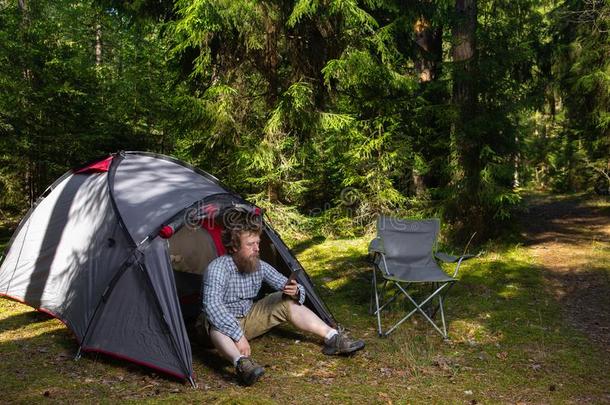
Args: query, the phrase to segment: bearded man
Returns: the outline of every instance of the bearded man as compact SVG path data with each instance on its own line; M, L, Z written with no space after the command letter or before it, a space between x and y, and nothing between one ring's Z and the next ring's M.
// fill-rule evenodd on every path
M204 328L214 346L223 357L234 364L239 380L246 385L253 385L264 373L264 369L251 358L251 351L249 340L263 334L272 328L284 322L289 322L302 331L312 333L324 339L323 353L328 355L349 354L364 348L363 340L352 340L345 334L330 327L313 312L303 304L306 298L304 288L294 280L290 281L267 263L259 259L259 247L262 225L259 216L232 213L225 216L232 219L225 227L222 236L222 241L228 253L212 261L205 272L202 289L203 303ZM276 291L255 302L263 282Z

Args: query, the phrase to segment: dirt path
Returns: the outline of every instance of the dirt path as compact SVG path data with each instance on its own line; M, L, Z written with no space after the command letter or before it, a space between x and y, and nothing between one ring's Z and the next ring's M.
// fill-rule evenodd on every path
M565 310L565 315L569 322L588 336L591 341L610 353L610 207L607 202L587 200L579 197L565 197L535 196L528 199L529 212L523 217L523 226L526 242L537 261L544 269L549 288Z

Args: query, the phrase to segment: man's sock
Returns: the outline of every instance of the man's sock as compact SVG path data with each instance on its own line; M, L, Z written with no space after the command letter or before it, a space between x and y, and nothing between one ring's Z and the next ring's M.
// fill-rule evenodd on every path
M238 356L237 357L233 359L233 363L235 367L236 367L239 360L240 359L243 357L247 357L243 355L240 355Z
M338 334L338 331L335 329L331 329L327 334L324 339L325 343L328 343L334 336Z

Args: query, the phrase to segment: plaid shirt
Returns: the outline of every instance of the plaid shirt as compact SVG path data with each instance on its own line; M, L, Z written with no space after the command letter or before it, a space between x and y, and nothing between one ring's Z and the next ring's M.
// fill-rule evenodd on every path
M243 274L239 272L231 256L224 255L211 262L204 274L202 290L202 301L203 311L208 321L215 329L237 341L244 335L238 319L244 317L250 310L260 290L263 281L277 291L282 290L287 281L287 277L283 276L269 264L261 260L259 270L252 273ZM299 284L299 303L303 304L305 300L305 289Z

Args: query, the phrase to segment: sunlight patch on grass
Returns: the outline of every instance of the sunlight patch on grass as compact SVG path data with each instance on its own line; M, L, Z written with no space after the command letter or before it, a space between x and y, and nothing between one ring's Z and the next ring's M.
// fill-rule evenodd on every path
M0 353L2 357L0 390L7 393L4 399L16 402L60 401L64 398L87 403L103 400L108 402L195 403L305 403L560 403L601 402L608 399L606 369L603 359L585 338L567 326L555 301L545 292L541 271L527 249L518 246L490 248L490 253L465 263L445 302L450 341L444 341L420 315L406 321L387 338L378 338L376 330L376 318L368 313L371 266L366 260L369 237L349 240L326 240L303 249L298 256L331 311L339 322L348 326L352 336L366 340L366 348L353 357L329 357L320 353L320 338L300 333L290 327L283 327L251 342L254 358L266 368L265 377L253 387L239 387L232 366L220 359L213 360L209 351L194 346L194 367L199 388L194 390L182 382L158 375L148 369L99 355L87 355L77 362L72 360L77 344L67 329L58 321L40 316L22 304L0 299ZM404 316L408 303L401 301L392 305L384 321L385 327Z
M596 196L592 198L587 200L585 204L587 206L599 208L610 208L610 198L601 196Z
M65 326L60 322L55 319L27 325L23 325L11 330L0 332L0 343L14 340L16 338L25 338L29 339L49 333L55 331L65 329Z
M341 278L326 282L326 286L332 290L335 290L348 284L350 280L346 277Z
M520 287L514 284L508 284L500 291L499 291L498 295L507 299L514 298L518 297L520 294Z
M63 323L43 313L37 311L25 305L9 299L0 299L0 320L3 324L3 330L0 330L0 343L13 341L17 338L23 338L30 339L59 330L65 329Z
M591 246L592 250L602 252L608 252L610 249L606 241L602 241L593 239L591 242Z
M348 240L342 239L338 240L325 241L323 244L316 245L307 249L298 255L300 260L304 265L308 273L315 275L324 270L330 270L337 261L347 261L364 256L367 252L365 244L363 247L363 239L358 239Z
M455 321L450 324L450 328L452 332L451 335L455 337L456 342L465 342L470 343L475 342L479 344L493 344L502 339L490 331L487 326L478 321L466 319L460 319Z

